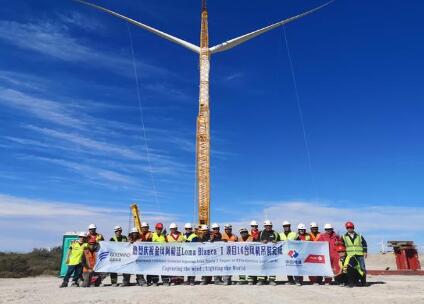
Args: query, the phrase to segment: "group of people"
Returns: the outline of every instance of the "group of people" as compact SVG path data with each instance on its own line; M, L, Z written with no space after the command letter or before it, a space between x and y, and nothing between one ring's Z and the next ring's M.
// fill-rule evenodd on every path
M330 285L333 280L337 285L350 287L366 285L366 274L365 259L367 255L367 244L365 238L356 232L354 224L350 222L345 223L346 233L341 236L337 234L331 224L324 224L324 232L320 232L318 225L314 222L310 223L309 233L305 224L299 224L294 232L290 222L284 221L282 225L283 231L279 233L273 229L273 223L269 220L265 220L261 231L256 221L251 221L250 230L246 228L241 228L238 236L233 233L232 225L226 224L222 233L219 224L195 226L189 223L184 224L184 232L180 232L175 222L169 225L170 233L166 232L162 223L156 223L154 231L150 231L149 223L141 223L141 232L136 228L131 229L128 237L123 234L122 226L114 226L114 234L109 241L116 242L155 242L159 243L176 242L259 242L265 243L291 240L328 242L330 259L334 277L309 277L309 281L315 285L325 284ZM96 225L90 224L88 228L88 233L80 233L78 239L72 243L68 250L67 259L68 270L60 287L67 287L72 276L72 286L79 286L82 277L82 287L100 286L108 274L95 273L94 269L99 242L104 240L104 236L96 231ZM275 276L239 276L237 284L242 285L277 285ZM180 284L195 285L195 276L190 276L184 281L184 277L170 276L161 276L162 284L171 286ZM205 285L213 283L219 285L230 285L234 283L231 276L203 276L199 285ZM136 283L140 286L159 286L159 275L136 275ZM118 274L110 272L112 286L129 286L131 274L123 274L123 282L118 285ZM288 276L286 284L300 286L304 284L303 276Z

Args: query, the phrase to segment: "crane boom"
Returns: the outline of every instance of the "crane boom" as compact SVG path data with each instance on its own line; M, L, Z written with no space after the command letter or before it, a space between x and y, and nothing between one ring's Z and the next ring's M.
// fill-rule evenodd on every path
M132 203L130 207L133 220L134 224L134 228L135 226L140 234L141 232L141 223L139 211L138 206L136 203Z

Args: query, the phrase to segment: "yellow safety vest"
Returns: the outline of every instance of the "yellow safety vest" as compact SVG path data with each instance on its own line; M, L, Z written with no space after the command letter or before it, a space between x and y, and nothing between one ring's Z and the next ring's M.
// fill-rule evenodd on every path
M360 234L356 234L356 236L353 242L352 241L349 235L344 235L343 238L346 249L347 256L348 255L354 255L363 256L364 254L364 250L362 246L362 237Z
M72 242L70 248L69 261L68 265L71 266L81 264L83 255L84 254L84 250L88 248L88 244L86 243L81 244L77 241L73 241L75 242Z
M362 276L364 275L364 272L361 267L358 260L357 261L356 257L347 255L344 261L339 260L339 264L340 268L341 269L343 273L347 273L347 269L350 262L351 258L354 258L356 261L357 262L355 267L354 267L357 272Z
M194 232L192 233L187 237L186 235L183 235L184 241L187 242L192 242L194 238L198 237L197 236Z
M166 236L163 234L162 234L159 236L155 231L152 235L152 242L165 243L166 241Z
M296 233L292 231L293 232L288 232L290 233L286 236L287 235L283 232L280 233L279 236L280 234L280 239L281 241L294 240L297 238L297 234Z
M167 235L167 242L183 242L185 241L184 237L180 232L177 239L174 239L174 238L171 234Z

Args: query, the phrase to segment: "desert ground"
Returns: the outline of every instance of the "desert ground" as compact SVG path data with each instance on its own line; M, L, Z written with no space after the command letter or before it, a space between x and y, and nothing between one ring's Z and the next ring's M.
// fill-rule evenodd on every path
M60 278L50 277L42 277L19 279L0 279L0 303L99 303L191 303L290 303L333 303L354 304L365 303L369 304L410 303L424 303L424 276L368 276L370 286L350 289L345 287L333 286L319 286L305 285L301 287L284 285L272 286L203 286L141 287L135 286L122 288L118 287L76 288L77 287L58 288L61 282ZM387 267L395 269L394 259L392 255L373 255L368 258L368 269L383 269ZM276 277L281 281L285 278ZM109 278L104 283L109 284Z

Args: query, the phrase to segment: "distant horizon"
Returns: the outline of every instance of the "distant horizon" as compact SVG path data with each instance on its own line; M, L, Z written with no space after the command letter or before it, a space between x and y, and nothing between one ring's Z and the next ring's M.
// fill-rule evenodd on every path
M424 3L413 1L415 9L407 12L399 3L390 2L383 5L361 1L337 1L324 9L236 48L231 52L214 55L211 67L211 221L241 227L253 220L271 219L278 232L284 219L291 221L294 229L299 223L332 223L338 232L344 232L343 223L352 220L367 240L371 251L376 252L382 239L411 240L422 248L424 221L424 146L423 142L424 88L421 84L424 47L420 10L424 9ZM198 107L198 56L131 25L72 1L16 1L4 3L0 18L0 108L0 227L4 233L0 251L53 247L66 231L85 231L89 223L97 223L100 232L110 235L114 225L129 226L129 205L135 201L140 205L142 221L185 224L196 221L195 178L195 130ZM229 1L217 0L208 2L210 35L213 45L320 5L326 1ZM201 1L175 4L172 0L131 2L93 1L99 4L195 44L199 39ZM138 104L129 32L132 37L141 96L141 112Z

